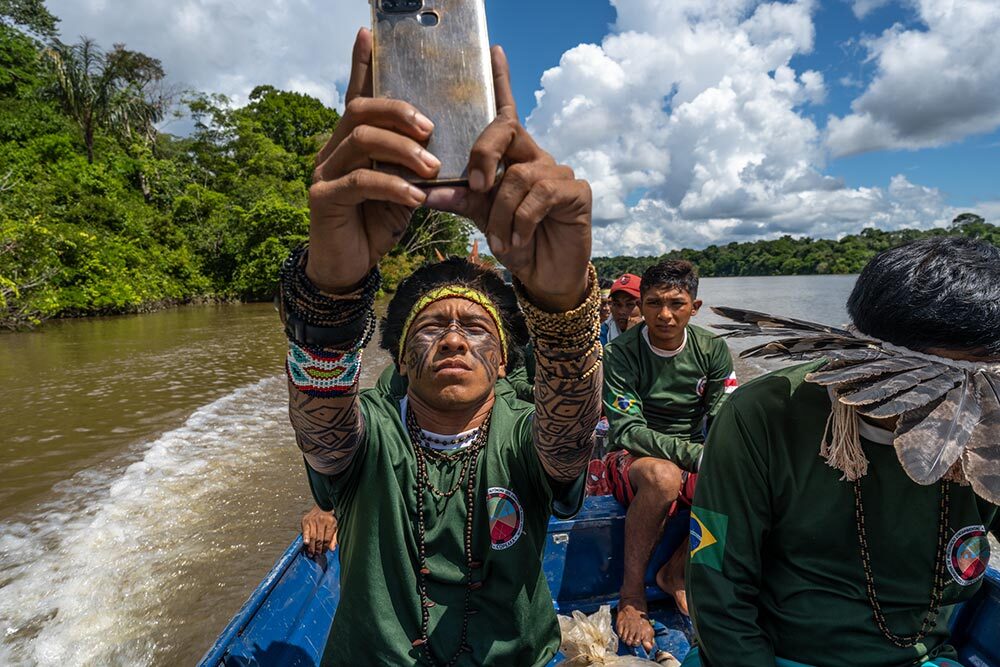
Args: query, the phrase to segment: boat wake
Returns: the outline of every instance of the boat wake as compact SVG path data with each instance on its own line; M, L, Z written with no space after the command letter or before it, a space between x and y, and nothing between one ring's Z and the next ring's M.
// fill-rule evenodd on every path
M218 605L218 588L227 586L226 571L239 568L237 558L250 547L262 547L260 527L274 498L287 493L288 474L301 475L301 459L297 456L287 419L287 398L283 378L274 377L246 386L194 412L184 425L131 450L113 465L85 471L58 485L51 500L20 521L0 524L0 665L154 664L175 653L179 645L218 633L218 627L204 628L205 612ZM246 591L233 593L234 607L214 614L222 619L232 615ZM295 530L290 525L284 535L274 536L279 548ZM185 648L196 656L208 645L202 638L199 646ZM302 505L304 492L292 504ZM248 575L252 582L261 572Z

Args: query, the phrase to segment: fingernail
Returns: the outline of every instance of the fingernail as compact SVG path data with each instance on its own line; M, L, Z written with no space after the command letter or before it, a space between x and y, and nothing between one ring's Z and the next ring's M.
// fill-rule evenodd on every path
M461 208L464 204L464 189L459 189L446 187L432 189L428 192L424 203L428 208L439 209L450 209Z
M415 200L418 202L422 202L426 200L426 195L423 190L411 185L407 185L407 190L408 194Z
M469 183L471 188L476 191L481 191L485 190L486 181L485 176L480 170L472 170L469 175Z
M413 119L418 128L427 133L433 132L434 124L429 118L418 112L414 112L414 117Z
M499 237L492 233L489 237L489 244L492 249L498 253L502 253L506 251Z
M515 231L512 235L512 245L515 247L522 247L522 239L520 235Z
M419 148L417 151L417 156L424 164L433 169L437 169L442 165L439 159L424 148Z

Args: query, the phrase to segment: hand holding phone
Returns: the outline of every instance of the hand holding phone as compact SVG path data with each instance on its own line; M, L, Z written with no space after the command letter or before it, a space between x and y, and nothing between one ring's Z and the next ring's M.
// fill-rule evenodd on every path
M433 123L411 105L401 100L376 99L372 97L372 33L363 28L358 34L353 51L351 75L345 98L347 108L331 138L317 156L312 185L309 192L310 222L310 249L306 273L317 286L330 293L346 293L362 282L368 273L397 242L408 226L413 210L425 202L426 194L400 176L376 171L371 168L373 160L402 165L424 178L434 179L441 163L422 146L434 131Z

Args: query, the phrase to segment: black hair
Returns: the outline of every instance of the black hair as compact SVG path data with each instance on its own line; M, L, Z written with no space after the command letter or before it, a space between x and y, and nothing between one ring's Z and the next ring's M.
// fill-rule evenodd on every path
M644 272L641 278L640 293L644 297L648 289L653 288L680 289L686 291L693 300L697 299L699 277L697 268L692 262L685 260L666 260L653 265Z
M607 290L611 288L615 282L608 278L599 278L599 289L603 290Z
M529 340L529 334L512 287L504 282L498 272L458 257L451 257L442 262L421 267L401 283L388 305L386 314L381 323L381 347L389 353L399 369L399 349L402 330L413 307L422 296L437 288L452 285L459 285L477 290L492 300L501 318L501 323L507 336L507 369L511 370L523 363L523 351Z
M855 326L864 334L898 345L917 350L940 348L978 353L994 356L1000 354L1000 249L986 242L963 237L936 237L916 241L882 252L865 266L848 301L848 310Z

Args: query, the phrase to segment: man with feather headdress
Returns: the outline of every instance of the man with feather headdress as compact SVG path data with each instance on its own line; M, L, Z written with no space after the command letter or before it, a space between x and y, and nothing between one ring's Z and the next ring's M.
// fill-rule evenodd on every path
M724 325L733 335L778 337L743 354L813 360L757 378L734 395L720 411L710 433L693 508L688 585L699 648L684 665L767 667L782 665L901 667L918 664L946 664L956 654L949 644L949 620L955 605L974 595L989 565L989 531L1000 528L997 505L1000 500L1000 250L986 243L963 238L933 238L880 253L863 271L847 304L854 326L847 330L733 309L716 310L739 324Z

